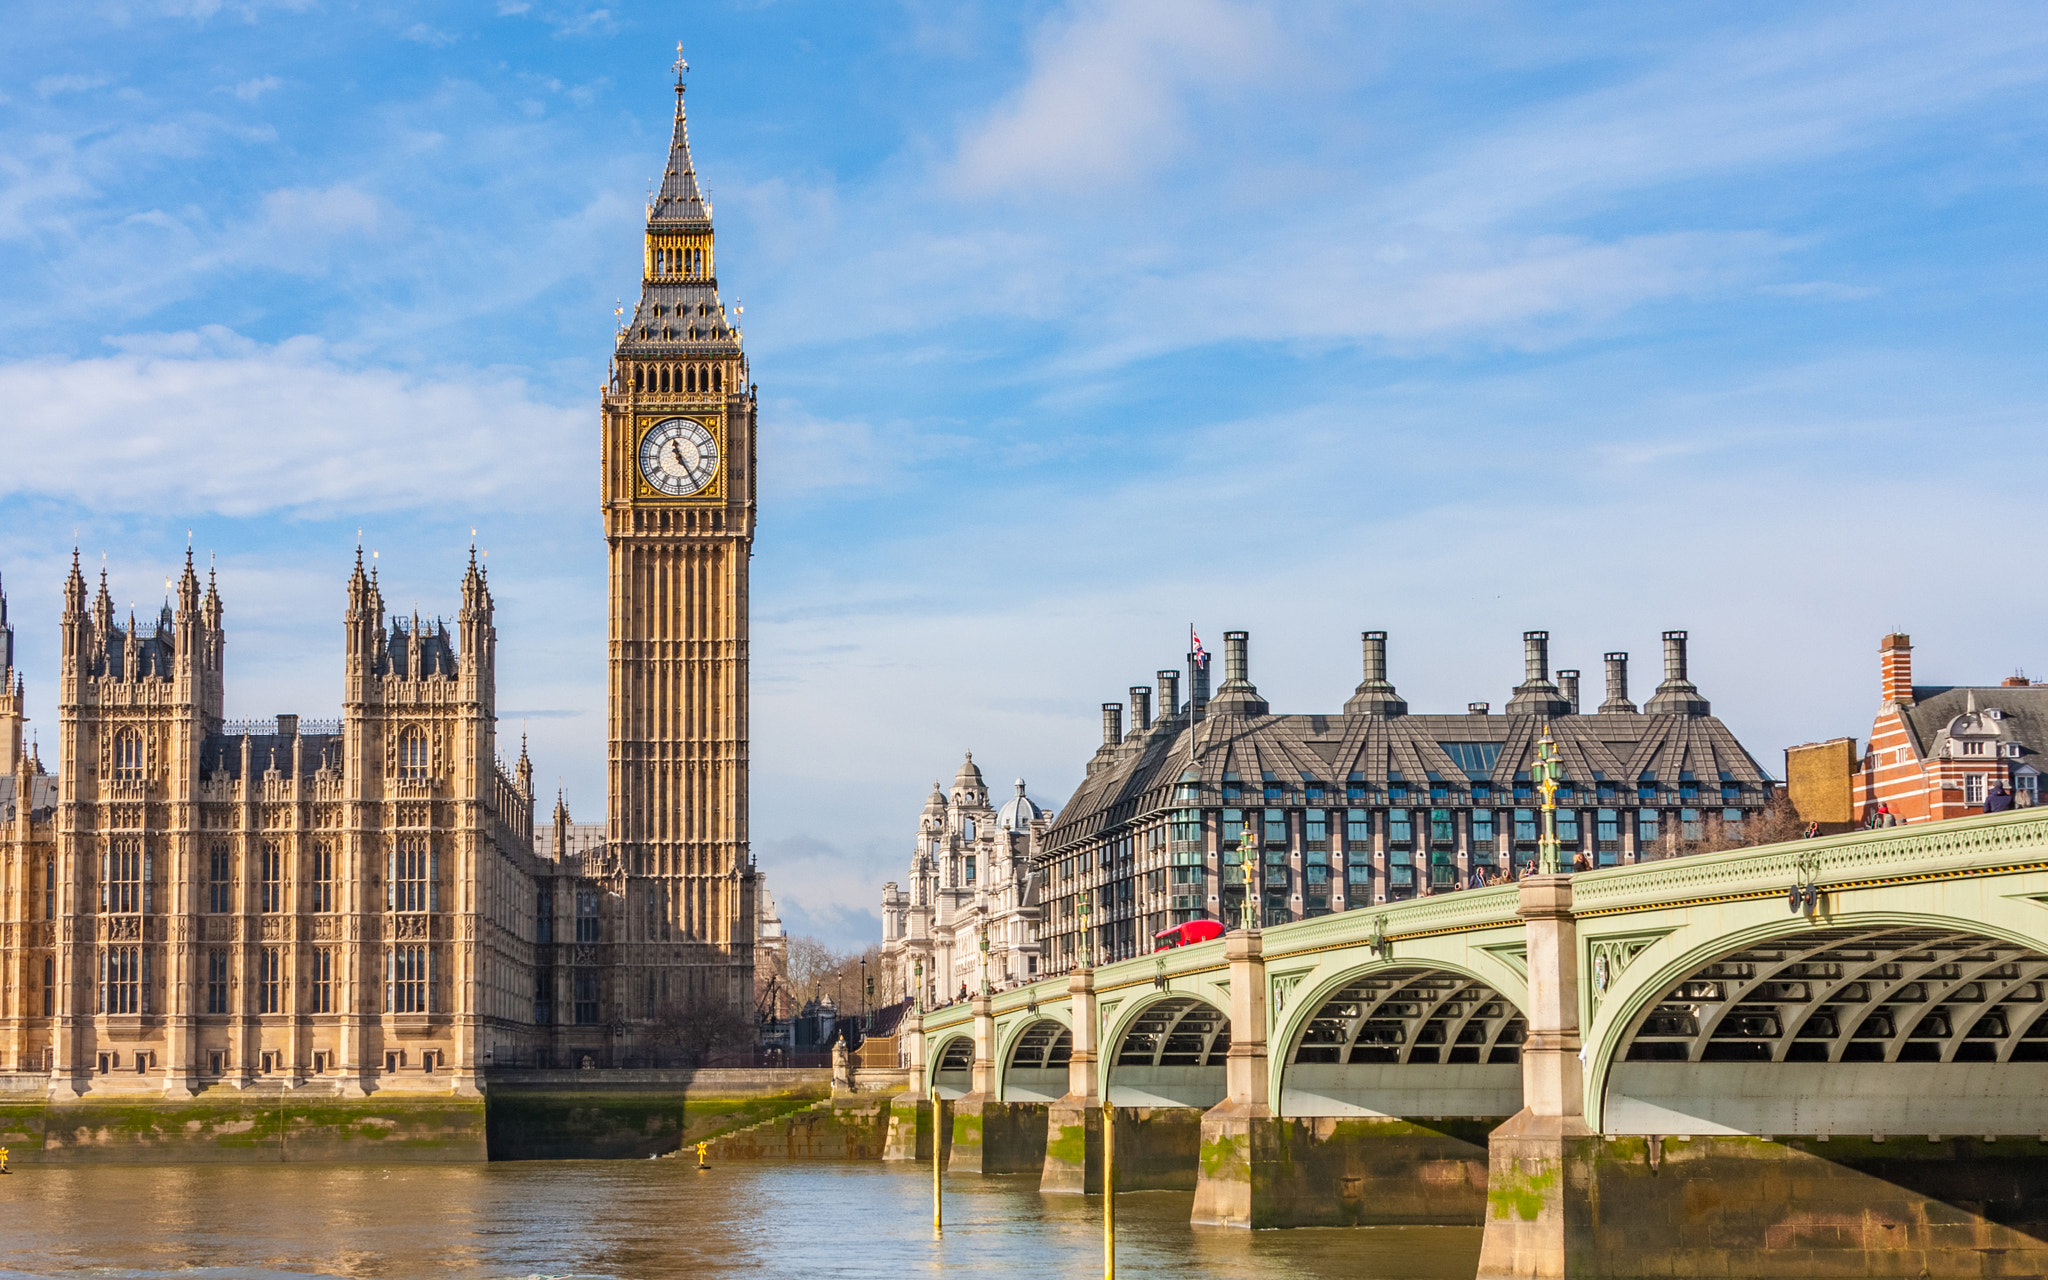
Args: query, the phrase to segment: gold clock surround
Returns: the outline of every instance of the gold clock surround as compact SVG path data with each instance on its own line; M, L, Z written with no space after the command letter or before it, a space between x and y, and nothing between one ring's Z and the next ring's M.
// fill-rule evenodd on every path
M636 414L632 439L632 469L636 500L679 505L712 503L724 504L728 463L725 423L721 406L698 406L646 414ZM712 436L718 452L717 462L712 479L704 488L687 495L671 495L652 485L641 471L638 459L644 438L654 426L678 417L689 418L705 428Z

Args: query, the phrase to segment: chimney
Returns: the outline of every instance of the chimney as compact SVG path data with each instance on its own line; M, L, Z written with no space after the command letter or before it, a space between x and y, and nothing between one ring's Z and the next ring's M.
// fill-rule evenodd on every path
M1218 713L1251 716L1268 714L1268 704L1260 698L1248 675L1248 631L1231 631L1224 634L1225 681L1217 690L1210 709Z
M1709 704L1687 678L1687 634L1684 630L1663 632L1665 679L1643 709L1648 713L1699 716L1710 714Z
M1468 703L1468 714L1480 716L1484 716L1490 714L1490 703L1483 701Z
M1894 632L1883 637L1880 643L1882 701L1907 706L1914 704L1914 697L1911 666L1911 642L1908 634Z
M1609 652L1602 656L1605 664L1607 697L1599 709L1600 714L1633 714L1638 710L1628 698L1628 676L1627 672L1628 656L1627 652Z
M1525 661L1525 681L1515 688L1506 708L1506 714L1552 716L1570 714L1571 706L1548 678L1548 631L1529 631L1524 633Z
M1174 719L1180 715L1179 691L1181 672L1169 670L1160 670L1156 674L1158 688L1159 714L1162 719Z
M295 714L278 714L276 718L277 734L282 737L290 738L297 736L299 717Z
M1363 680L1343 707L1347 714L1394 717L1406 714L1407 706L1386 677L1386 631L1368 631L1362 633L1363 659Z
M1204 718L1210 697L1210 675L1207 654L1200 660L1191 652L1188 656L1192 682L1190 692L1190 722Z
M1151 689L1145 686L1131 686L1128 691L1133 733L1139 733L1150 729L1152 724L1151 705Z
M1102 706L1104 746L1118 746L1122 741L1122 703L1104 703Z
M1571 714L1578 714L1580 710L1580 694L1579 689L1580 673L1577 669L1559 670L1557 684L1562 696L1569 705Z

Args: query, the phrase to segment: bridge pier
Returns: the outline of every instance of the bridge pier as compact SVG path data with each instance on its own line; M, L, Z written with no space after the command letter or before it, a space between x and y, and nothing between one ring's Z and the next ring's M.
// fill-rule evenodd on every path
M1229 970L1231 1042L1225 1058L1226 1098L1202 1115L1196 1193L1191 1220L1198 1224L1243 1227L1275 1226L1284 1213L1278 1192L1287 1151L1269 1101L1266 976L1261 933L1241 928L1224 936L1224 951Z
M1488 1208L1478 1280L1543 1280L1588 1274L1577 1265L1587 1249L1585 1168L1603 1144L1586 1126L1583 1109L1577 938L1569 876L1536 875L1520 881L1518 912L1525 922L1528 979L1527 1034L1521 1048L1524 1109L1492 1133L1489 1142Z
M1092 967L1084 966L1071 973L1068 983L1071 1005L1071 1043L1068 1092L1048 1107L1040 1190L1045 1193L1095 1194L1101 1192L1102 1166L1098 1009Z

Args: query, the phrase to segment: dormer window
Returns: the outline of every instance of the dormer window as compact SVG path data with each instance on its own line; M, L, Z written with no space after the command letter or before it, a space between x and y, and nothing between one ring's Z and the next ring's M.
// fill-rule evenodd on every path
M2018 758L2022 753L2022 746L2018 743L2008 743L2003 745L2002 752L2005 756L2012 758Z

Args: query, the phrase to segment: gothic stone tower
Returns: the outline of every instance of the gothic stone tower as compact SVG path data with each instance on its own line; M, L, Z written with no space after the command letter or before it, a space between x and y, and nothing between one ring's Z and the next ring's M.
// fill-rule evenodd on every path
M638 1021L670 1006L710 997L745 1006L752 998L753 878L748 850L748 574L755 513L755 400L738 331L718 296L711 206L702 196L692 162L679 77L671 149L660 187L647 211L641 299L619 339L603 404L603 506L610 565L608 839L626 876L622 934L612 941L621 964L606 1014Z

